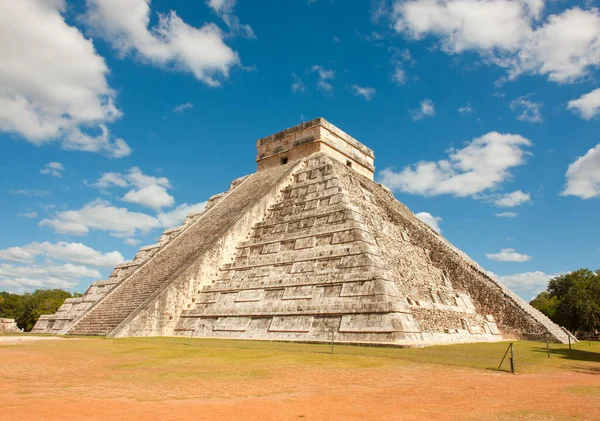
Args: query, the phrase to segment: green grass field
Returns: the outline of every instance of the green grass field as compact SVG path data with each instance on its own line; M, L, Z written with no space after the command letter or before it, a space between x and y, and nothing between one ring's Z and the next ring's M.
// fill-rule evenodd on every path
M95 346L107 345L107 349L120 354L134 354L141 364L150 365L173 364L176 359L201 357L217 364L238 364L242 366L261 366L260 361L268 361L270 365L279 362L294 362L314 364L367 367L379 367L389 364L417 363L432 364L493 370L497 369L510 342L461 344L415 348L405 348L334 345L333 352L330 344L312 344L234 340L194 339L167 337L143 338L107 339L92 338ZM533 373L543 370L572 370L585 369L580 365L585 362L591 372L596 365L600 371L600 342L581 342L572 345L572 349L562 344L550 344L550 359L548 356L545 343L525 341L514 341L515 365L516 373ZM501 371L509 371L508 355L502 366Z

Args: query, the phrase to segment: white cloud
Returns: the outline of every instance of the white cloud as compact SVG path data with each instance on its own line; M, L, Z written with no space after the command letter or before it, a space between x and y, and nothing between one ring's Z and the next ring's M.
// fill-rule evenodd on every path
M188 25L173 11L167 14L158 14L158 24L149 29L151 15L150 0L86 0L87 10L84 17L85 22L97 33L109 41L123 56L133 52L143 61L173 70L190 72L199 80L210 86L219 86L222 79L227 79L231 68L240 63L237 53L224 43L222 31L214 23L208 23L199 28ZM214 2L222 12L233 2Z
M510 248L500 249L500 252L496 253L487 253L486 257L492 260L500 262L524 262L530 260L531 258L529 255L517 253L514 249Z
M91 186L95 187L102 188L107 188L112 186L125 187L129 186L129 183L122 174L118 173L111 172L107 173L103 173L100 178Z
M300 77L293 73L292 74L293 82L291 88L293 93L294 92L302 92L305 90L305 86Z
M23 266L8 264L0 264L0 289L3 290L16 293L22 293L26 291L35 289L58 288L62 288L66 289L73 288L78 285L81 278L93 278L100 279L102 276L99 271L95 269L91 269L81 265L74 265L69 263L62 265L45 264L43 265Z
M458 112L463 115L473 114L474 110L468 102L465 106L458 108Z
M600 14L598 9L581 10L578 6L541 20L544 0L395 0L392 6L391 16L395 30L413 39L420 39L428 35L439 37L442 50L450 54L472 51L478 52L488 62L507 69L509 78L514 78L523 73L547 75L548 79L561 83L574 81L586 76L600 65Z
M587 152L584 156L577 158L574 162L569 165L566 175L566 185L561 195L566 196L570 195L585 199L600 197L600 143Z
M584 119L589 120L596 116L600 114L600 88L593 91L583 95L579 99L568 101L568 109L572 110L578 114Z
M169 212L163 213L159 213L157 217L162 227L168 228L180 225L189 213L203 211L206 205L206 202L200 202L200 203L189 205L186 203L181 204L174 209Z
M22 216L27 218L32 219L36 218L38 216L38 212L36 211L30 211L32 212L20 213L19 212L19 216Z
M51 227L55 231L62 234L82 235L86 234L91 230L107 231L113 236L125 238L131 238L140 233L145 233L156 228L170 228L180 224L190 212L198 212L204 209L206 202L202 202L190 205L185 202L168 212L159 212L155 217L141 212L132 212L125 208L120 208L113 206L107 201L97 199L87 204L80 209L57 212L53 217L42 220L39 225Z
M132 246L136 246L141 243L141 240L140 240L133 238L127 238L125 241L125 243Z
M441 229L439 225L439 224L442 220L442 218L433 216L429 213L427 212L421 212L414 215L423 222L430 226L433 230L439 234L441 233Z
M405 84L407 79L405 70L404 69L401 65L397 64L394 69L392 76L392 80L398 85L403 85Z
M164 207L170 207L174 205L175 201L173 197L169 195L164 187L157 185L150 185L139 189L135 189L128 192L125 195L122 199L127 202L134 203L149 207L158 210Z
M387 50L392 53L391 60L391 64L393 65L392 80L398 85L404 85L407 81L406 70L405 72L404 65L406 64L410 65L414 65L415 62L409 50L405 49L401 50L394 47L391 47Z
M530 100L525 96L523 96L511 101L510 106L511 110L518 113L517 120L535 123L540 123L544 121L542 116L540 110L543 105L542 103L538 103Z
M0 250L0 259L22 263L35 264L36 258L40 257L96 267L112 268L125 260L119 252L115 251L104 254L89 247L81 243L58 242L53 244L49 242L34 242L22 247L10 247L6 249Z
M503 212L501 213L496 213L495 215L496 217L505 218L513 218L518 216L518 213L514 212Z
M209 7L213 9L218 16L222 18L231 31L232 35L239 35L248 38L256 38L252 28L248 25L244 25L240 24L239 19L236 15L233 14L233 10L235 6L236 0L207 0L206 2Z
M525 203L530 202L531 198L529 193L526 193L520 190L512 192L495 196L494 203L496 206L503 207L513 207L518 206Z
M114 158L121 158L130 155L132 151L126 142L120 138L112 138L108 129L104 124L98 126L99 133L95 135L83 132L77 128L72 130L69 134L63 141L62 148L69 150L77 150L90 152L103 153L108 156Z
M50 227L59 233L65 234L82 235L86 234L91 230L97 230L108 231L113 235L119 237L132 237L138 232L144 233L150 230L161 226L157 218L151 216L143 213L136 212L132 212L125 208L119 208L112 206L109 202L98 199L87 204L80 209L57 212L52 218L41 220L40 225Z
M533 272L529 272L519 273L511 275L501 276L496 275L491 272L487 273L512 290L523 298L528 301L534 298L540 292L547 288L548 281L558 275L553 275L547 274L541 271L537 271Z
M171 187L169 180L165 177L157 177L144 174L139 167L133 167L122 173L114 173L116 172L103 173L99 179L91 186L104 189L112 187L135 187L123 196L122 200L159 210L164 207L169 207L175 204L175 200L166 190Z
M40 173L50 175L56 177L62 177L62 172L65 168L64 167L61 163L57 162L51 162L47 164L46 164L43 169L40 170Z
M13 189L9 190L9 194L14 194L27 196L34 197L43 197L50 196L50 192L46 190L30 189L20 189L14 190Z
M408 166L398 173L386 167L380 174L380 181L389 188L409 193L427 196L433 196L443 194L451 194L458 197L467 197L495 188L511 177L510 169L523 164L526 152L524 148L532 145L529 140L519 135L490 132L470 142L463 149L449 149L448 158L440 161L421 161L413 166Z
M323 66L317 65L313 65L310 69L318 75L317 88L325 92L330 92L333 90L333 86L327 81L332 80L335 78L335 74L333 70L324 68Z
M435 104L430 99L425 99L420 102L420 108L411 110L412 117L413 121L417 121L426 117L432 117L436 115L435 108Z
M65 11L66 6L63 0L46 1L42 0L16 1L3 0L0 4L0 54L3 63L0 67L0 131L13 133L38 146L46 143L57 142L65 149L78 150L102 153L112 157L121 157L130 153L130 149L122 139L113 139L104 123L113 121L123 115L114 104L115 93L108 84L107 77L109 70L103 58L97 54L91 41L86 39L78 29L67 24L61 14ZM81 130L95 130L103 130L102 142L85 134Z
M370 100L375 96L376 92L375 88L369 87L363 87L355 84L351 86L352 93L357 96L361 96L367 100Z
M173 108L173 112L176 113L182 113L186 110L195 108L191 102L187 102L183 104L181 104Z

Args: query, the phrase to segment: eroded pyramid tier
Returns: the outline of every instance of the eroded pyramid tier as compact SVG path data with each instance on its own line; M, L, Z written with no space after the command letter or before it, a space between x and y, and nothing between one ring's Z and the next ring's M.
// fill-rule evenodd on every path
M375 239L381 250L382 257L402 295L406 297L412 313L422 329L425 339L437 343L477 340L486 336L491 340L501 334L505 338L520 338L550 332L556 340L563 342L567 340L565 332L548 319L490 276L472 260L418 218L404 205L397 201L389 191L376 183L349 170L335 161L336 172L341 173L340 180L351 201L360 211L366 224L375 234Z
M422 248L410 245L407 232L394 225L385 235L377 231L385 228L364 219L363 214L369 212L367 203L377 206L370 192L355 189L354 180L369 180L323 154L316 154L295 170L293 183L284 189L281 200L270 208L265 218L253 226L251 239L238 245L234 261L222 267L219 276L209 285L200 290L192 309L183 312L175 330L183 335L193 331L196 336L299 340L336 340L348 342L377 342L412 345L418 344L497 340L501 337L492 315L478 313L468 293L455 290L444 272L431 264ZM404 243L395 245L381 242L382 235ZM389 192L369 179L373 187L389 197ZM408 278L400 273L399 266L416 275ZM423 299L426 290L429 301Z
M254 175L235 185L225 194L211 198L210 205L203 213L189 216L182 226L168 230L162 235L168 237L162 245L160 240L158 246L140 262L134 260L126 264L119 265L116 269L124 271L123 277L113 290L89 309L80 319L75 322L68 332L72 334L89 335L109 335L122 324L127 324L143 307L181 274L185 269L191 265L219 239L230 224L238 218L260 197L270 190L272 183L284 176L288 169L276 168L271 171ZM178 314L184 306L184 302L178 302L170 314ZM133 334L143 332L143 328ZM237 185L245 184L243 188Z
M197 336L210 337L232 337L262 339L329 340L333 331L337 340L371 342L419 341L420 328L411 315L407 301L399 293L397 286L389 276L371 232L364 224L359 212L348 200L327 156L320 154L306 160L294 173L294 182L283 189L280 201L270 207L264 219L253 226L250 240L238 244L234 261L222 267L219 275L212 283L200 290L193 309L183 312L176 331L187 334L192 329Z

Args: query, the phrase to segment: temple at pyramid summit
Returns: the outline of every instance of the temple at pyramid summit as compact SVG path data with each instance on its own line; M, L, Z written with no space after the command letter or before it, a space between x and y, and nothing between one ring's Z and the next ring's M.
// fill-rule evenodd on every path
M211 197L204 211L188 215L182 225L164 231L158 242L141 248L132 261L118 265L107 280L92 283L82 297L68 299L56 314L41 316L32 332L117 337L146 336L179 336L315 342L334 340L341 343L381 344L411 346L526 338L532 335L549 335L555 341L567 343L569 334L486 273L484 269L420 220L382 185L374 181L374 151L320 117L257 141L257 172L234 180L227 191Z

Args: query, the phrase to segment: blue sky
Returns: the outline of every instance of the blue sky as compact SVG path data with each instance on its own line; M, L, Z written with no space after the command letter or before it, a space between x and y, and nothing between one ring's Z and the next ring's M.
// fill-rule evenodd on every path
M597 268L600 261L600 137L600 13L591 2L527 0L259 1L65 0L0 1L0 216L0 289L17 292L56 287L83 292L92 280L105 279L115 264L132 258L140 246L155 243L163 229L179 224L187 212L200 209L210 196L225 190L233 179L255 171L255 140L320 115L375 150L376 179L394 190L394 196L527 300L543 289L552 276L582 267Z

